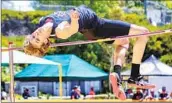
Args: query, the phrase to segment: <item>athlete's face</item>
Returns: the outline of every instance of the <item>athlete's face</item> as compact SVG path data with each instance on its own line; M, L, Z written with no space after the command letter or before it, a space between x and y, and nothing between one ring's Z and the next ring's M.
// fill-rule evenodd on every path
M50 22L45 24L41 27L40 27L36 30L34 31L36 32L33 32L30 39L30 43L37 48L40 48L43 43L47 43L48 42L47 38L48 39L52 31L53 23Z
M47 43L47 38L44 34L43 36L43 32L42 28L38 28L35 32L34 31L30 37L30 42L33 46L37 48L41 48L41 46L43 43Z

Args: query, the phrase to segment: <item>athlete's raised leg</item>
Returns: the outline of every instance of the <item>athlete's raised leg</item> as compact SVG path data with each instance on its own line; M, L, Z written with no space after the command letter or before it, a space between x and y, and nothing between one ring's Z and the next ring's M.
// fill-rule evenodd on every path
M143 82L143 78L140 74L140 66L142 59L145 49L148 39L148 36L141 36L137 38L136 37L136 42L134 43L133 52L132 62L131 73L129 80L128 78L128 83L129 85L141 88L145 88L149 89L150 88L154 88L155 86L156 85L145 83L147 82ZM138 26L134 25L131 25L130 32L129 30L129 35L133 35L145 33L149 32L149 30L143 27Z
M121 40L116 40L113 47L114 47L115 51L114 49L114 69L113 67L114 71L113 69L114 72L110 74L110 79L114 95L118 98L122 100L126 99L126 96L124 91L122 87L121 76L120 72L121 72L122 67L125 60L125 57L127 50L129 46L129 40L127 39L119 39Z

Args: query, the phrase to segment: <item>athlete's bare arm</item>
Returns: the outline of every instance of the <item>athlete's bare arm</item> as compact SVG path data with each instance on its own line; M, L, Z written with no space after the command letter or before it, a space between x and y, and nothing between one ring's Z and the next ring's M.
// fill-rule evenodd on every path
M57 26L59 27L56 27L55 32L55 33L58 38L65 39L69 38L69 37L78 32L79 26L78 21L79 17L79 13L76 11L71 11L70 15L71 19L71 24L70 24L66 21L64 21Z

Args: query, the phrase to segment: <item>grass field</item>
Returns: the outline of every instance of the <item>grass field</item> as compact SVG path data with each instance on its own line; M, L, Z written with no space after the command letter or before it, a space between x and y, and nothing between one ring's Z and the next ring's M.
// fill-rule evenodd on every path
M138 101L134 101L130 99L125 100L121 101L123 100L113 99L109 99L95 100L61 100L57 99L49 100L45 100L39 99L41 100L15 100L15 102L23 102L21 103L26 102L30 103L34 102L35 103L35 102L42 103L50 102L63 103L61 102L68 103L78 103L76 102L81 103L97 103L101 102L102 103L102 102L106 103L110 103L115 102L113 103L118 102L128 102L126 103L133 102L149 102L147 103L152 102L158 102L162 103L167 102L172 102L172 100L148 100ZM11 101L5 101L7 100L3 101L2 102L2 103L4 102L8 103L7 102L9 103Z

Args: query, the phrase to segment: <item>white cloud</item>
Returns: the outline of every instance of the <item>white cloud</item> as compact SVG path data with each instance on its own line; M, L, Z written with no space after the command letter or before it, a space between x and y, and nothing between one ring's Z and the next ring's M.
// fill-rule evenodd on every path
M3 7L1 8L14 10L21 11L34 11L34 9L31 5L31 3L34 1L30 1L24 0L26 1L2 1L3 5Z

